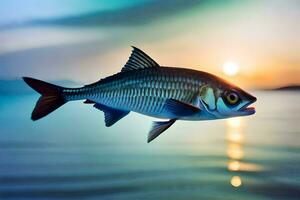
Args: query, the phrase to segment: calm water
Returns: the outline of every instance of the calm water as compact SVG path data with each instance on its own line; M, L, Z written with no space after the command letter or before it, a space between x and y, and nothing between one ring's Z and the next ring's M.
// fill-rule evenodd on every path
M137 114L131 114L109 129L104 126L103 114L89 105L85 105L80 102L70 102L46 118L36 122L32 122L29 117L38 95L12 96L0 96L0 199L150 199L266 199L297 199L300 195L300 93L286 92L254 92L258 98L256 105L257 115L249 117L207 122L176 122L171 128L150 144L146 144L147 132L153 119Z

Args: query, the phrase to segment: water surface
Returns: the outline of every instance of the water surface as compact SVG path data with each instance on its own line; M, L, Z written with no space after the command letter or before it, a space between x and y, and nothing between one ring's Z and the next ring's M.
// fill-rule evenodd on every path
M299 103L300 93L292 92L253 92L259 98L256 104L257 114L253 116L227 120L194 122L178 121L169 129L150 144L146 143L147 133L153 119L148 117L132 113L109 129L104 126L103 114L89 105L85 105L81 102L70 102L49 116L37 122L31 122L30 115L38 95L0 96L0 199L154 199L296 199L300 194L300 111Z

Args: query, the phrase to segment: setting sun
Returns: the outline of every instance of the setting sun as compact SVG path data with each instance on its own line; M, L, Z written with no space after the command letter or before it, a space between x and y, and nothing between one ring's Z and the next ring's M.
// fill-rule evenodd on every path
M238 64L234 62L226 62L225 64L224 62L223 68L223 72L225 75L232 76L236 75L238 73L239 69L240 68Z

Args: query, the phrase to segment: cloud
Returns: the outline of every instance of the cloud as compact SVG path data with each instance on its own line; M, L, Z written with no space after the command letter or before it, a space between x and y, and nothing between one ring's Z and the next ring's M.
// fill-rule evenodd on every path
M54 19L39 19L19 24L11 24L0 26L0 29L4 29L17 28L27 26L85 26L89 27L94 26L122 26L139 25L143 25L165 17L172 16L190 9L197 5L204 2L203 0L165 0L163 1L158 0L144 3L130 7L123 8L115 10L111 10L101 11L84 14L58 18Z
M14 78L18 78L22 76L35 76L50 79L62 79L67 78L71 79L74 74L78 75L76 78L83 76L91 70L89 67L84 64L87 60L96 58L99 55L108 51L107 46L108 46L107 41L100 40L102 41L94 41L89 43L85 42L84 43L66 44L45 47L35 48L8 53L0 55L1 71L0 77L3 78L7 77ZM110 41L109 44L110 48L113 48L114 46ZM85 66L85 70L83 70L83 66ZM95 65L98 65L95 61Z

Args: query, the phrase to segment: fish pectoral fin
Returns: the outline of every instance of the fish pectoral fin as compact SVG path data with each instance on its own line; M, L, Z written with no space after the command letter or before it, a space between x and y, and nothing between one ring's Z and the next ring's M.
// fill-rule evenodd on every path
M178 116L188 116L196 114L196 113L201 111L201 109L200 108L193 105L189 104L173 99L167 99L164 106L164 110L168 112L173 115Z
M112 126L115 123L127 115L130 111L125 111L112 108L109 107L98 103L97 103L93 105L95 106L94 107L104 112L105 120L105 125L108 127Z
M148 139L147 141L148 143L155 139L157 137L171 126L177 119L171 119L168 121L157 121L153 122L152 127L148 135Z
M133 46L132 47L133 49L131 54L127 62L123 68L122 68L121 72L128 71L137 70L147 68L156 67L160 67L153 59L141 50Z

